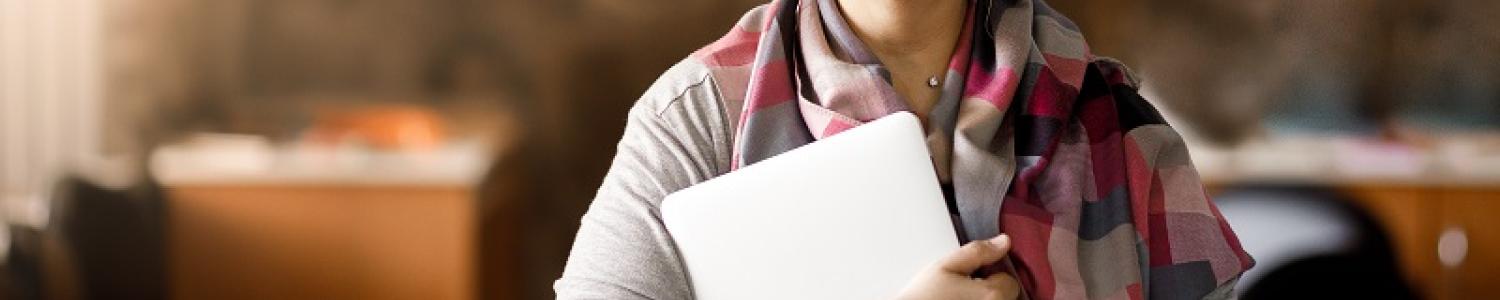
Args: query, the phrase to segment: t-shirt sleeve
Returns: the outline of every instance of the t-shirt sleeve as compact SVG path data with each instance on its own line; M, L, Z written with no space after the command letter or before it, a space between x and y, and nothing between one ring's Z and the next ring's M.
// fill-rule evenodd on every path
M672 240L662 222L659 205L668 194L715 176L727 163L719 153L729 148L722 129L723 116L714 100L714 93L706 78L695 82L690 80L660 81L631 110L613 162L591 205L583 217L563 274L553 285L559 299L691 299L692 295L686 273Z

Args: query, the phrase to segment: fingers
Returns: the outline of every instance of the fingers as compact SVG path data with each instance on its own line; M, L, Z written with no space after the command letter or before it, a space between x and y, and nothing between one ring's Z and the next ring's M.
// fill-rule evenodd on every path
M941 271L952 274L967 275L983 266L995 263L1005 257L1010 248L1010 238L1003 234L988 240L970 242L939 262L938 266Z
M1011 274L999 273L980 279L971 278L970 274L982 267L997 263L1007 255L1011 247L1011 241L1007 235L1001 235L988 240L975 241L965 245L945 258L941 259L930 268L923 271L902 293L901 299L991 299L1014 300L1019 296L1020 290L1019 283Z
M997 299L1012 300L1018 298L1020 289L1018 281L1012 275L1005 273L996 273L983 280L988 290L992 292L991 299Z

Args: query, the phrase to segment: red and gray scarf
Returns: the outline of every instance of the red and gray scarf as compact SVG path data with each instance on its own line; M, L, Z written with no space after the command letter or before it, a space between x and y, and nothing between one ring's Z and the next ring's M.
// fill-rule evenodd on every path
M943 80L942 93L926 124L935 166L967 239L983 239L1007 232L1014 242L1011 258L1024 288L1033 299L1197 299L1232 281L1254 264L1203 189L1180 137L1136 91L1138 86L1121 65L1094 57L1075 25L1039 0L981 0L970 3L964 29ZM695 59L709 67L727 103L742 103L734 146L733 167L744 166L908 108L891 84L889 73L849 29L832 0L781 0L750 11L729 34L694 54Z

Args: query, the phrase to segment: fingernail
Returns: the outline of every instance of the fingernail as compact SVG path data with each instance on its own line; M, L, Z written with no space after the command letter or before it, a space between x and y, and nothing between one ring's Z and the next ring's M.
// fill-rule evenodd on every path
M1007 234L1002 234L998 236L989 240L991 244L996 246L1005 247L1010 244L1010 238Z

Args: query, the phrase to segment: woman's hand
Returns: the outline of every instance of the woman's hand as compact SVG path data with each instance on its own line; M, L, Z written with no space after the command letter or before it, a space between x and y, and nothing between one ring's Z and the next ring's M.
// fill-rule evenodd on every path
M1009 274L997 273L985 278L971 278L970 274L980 268L997 262L1006 256L1011 246L1009 237L1003 234L988 240L971 242L921 272L905 287L897 298L903 300L951 299L997 299L1010 300L1017 299L1020 289L1017 280Z

